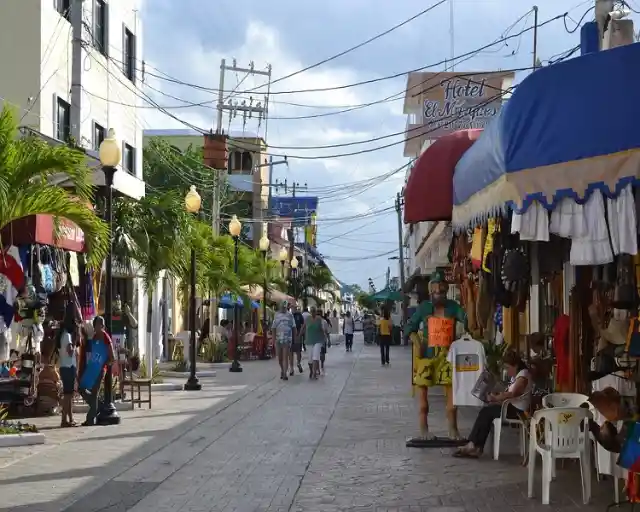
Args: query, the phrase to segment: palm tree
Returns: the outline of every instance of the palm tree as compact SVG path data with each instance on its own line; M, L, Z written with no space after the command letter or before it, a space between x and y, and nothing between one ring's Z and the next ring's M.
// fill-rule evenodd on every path
M302 272L298 272L299 277L295 281L294 291L298 296L302 295L303 305L307 307L309 298L313 299L318 304L322 304L325 302L318 294L325 293L329 295L335 300L336 294L334 289L335 281L331 272L327 267L319 265L310 265L309 268Z
M13 110L5 105L0 114L0 229L21 218L41 214L53 216L57 224L61 218L71 221L83 231L88 251L88 262L93 267L99 267L108 251L109 237L108 227L95 213L90 205L93 198L93 187L91 179L91 172L86 163L86 157L80 150L63 145L53 147L35 136L19 137L17 119ZM65 174L73 188L67 189L52 185L50 181L53 175Z

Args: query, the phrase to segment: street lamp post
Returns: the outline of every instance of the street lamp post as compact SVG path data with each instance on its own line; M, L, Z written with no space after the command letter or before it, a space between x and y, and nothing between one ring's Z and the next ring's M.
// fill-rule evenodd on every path
M267 345L267 305L266 307L268 282L267 269L267 255L269 250L270 242L267 236L263 235L259 242L259 247L263 257L264 269L263 294L262 303L263 309L262 322L264 341L261 353L261 359L267 359L266 353Z
M107 137L101 143L99 149L99 157L105 177L105 185L106 191L104 216L109 229L109 247L105 263L105 305L104 312L105 328L109 335L112 336L113 298L112 276L113 272L113 216L112 207L114 175L121 160L120 146L115 139L115 133L114 129L109 129ZM96 422L105 425L112 425L119 424L121 420L112 399L112 368L108 365L104 380L104 401Z
M189 360L190 374L187 381L184 385L184 390L189 391L198 391L202 389L196 374L197 345L196 336L196 252L194 247L192 246L190 255L191 259L189 316L190 341L189 352ZM195 186L192 185L185 197L185 209L188 213L197 217L201 207L201 197L198 193Z
M238 373L244 371L238 359L239 333L239 322L237 299L234 303L234 337L235 341L234 346L234 358L229 371L231 372ZM242 226L236 215L233 215L228 227L229 229L229 233L232 237L234 241L234 273L238 275L238 249L239 237L241 233Z
M297 276L298 260L295 255L290 262L291 274L290 280L291 286L291 291L293 296L296 300L297 304L297 299L296 290L297 286L296 285Z
M280 251L279 256L278 258L281 264L282 274L283 280L285 276L285 263L288 258L288 253L287 248L283 247Z

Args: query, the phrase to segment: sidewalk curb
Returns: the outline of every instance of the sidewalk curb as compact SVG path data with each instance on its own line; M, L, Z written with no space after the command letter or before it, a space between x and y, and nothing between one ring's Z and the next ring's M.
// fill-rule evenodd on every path
M41 433L24 433L20 434L16 434L0 435L0 448L8 448L24 446L40 445L45 443L45 435Z
M161 371L160 375L164 377L188 379L190 375L189 371L180 372L176 371L166 370L168 371ZM211 378L216 377L216 371L212 370L205 370L199 371L196 374L198 378Z

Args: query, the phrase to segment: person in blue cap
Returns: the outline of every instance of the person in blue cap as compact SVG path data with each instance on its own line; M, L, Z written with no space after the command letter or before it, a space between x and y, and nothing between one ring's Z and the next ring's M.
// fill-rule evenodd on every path
M418 394L419 406L420 436L409 440L409 443L418 443L436 439L429 433L428 420L429 408L428 391L430 387L443 386L447 400L447 416L450 440L461 440L457 424L457 411L453 404L452 379L452 366L447 360L448 351L456 336L456 329L460 323L466 331L467 327L466 313L458 302L447 298L448 286L443 272L437 271L432 274L428 283L428 301L424 288L418 290L421 303L409 321L407 327L407 334L411 337L413 349L413 374L412 381Z

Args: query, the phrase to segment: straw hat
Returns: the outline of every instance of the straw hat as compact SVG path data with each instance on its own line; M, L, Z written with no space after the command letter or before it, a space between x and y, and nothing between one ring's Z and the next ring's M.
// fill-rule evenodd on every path
M624 345L626 344L629 327L629 319L618 319L612 318L609 323L608 327L600 332L603 341L616 345Z

